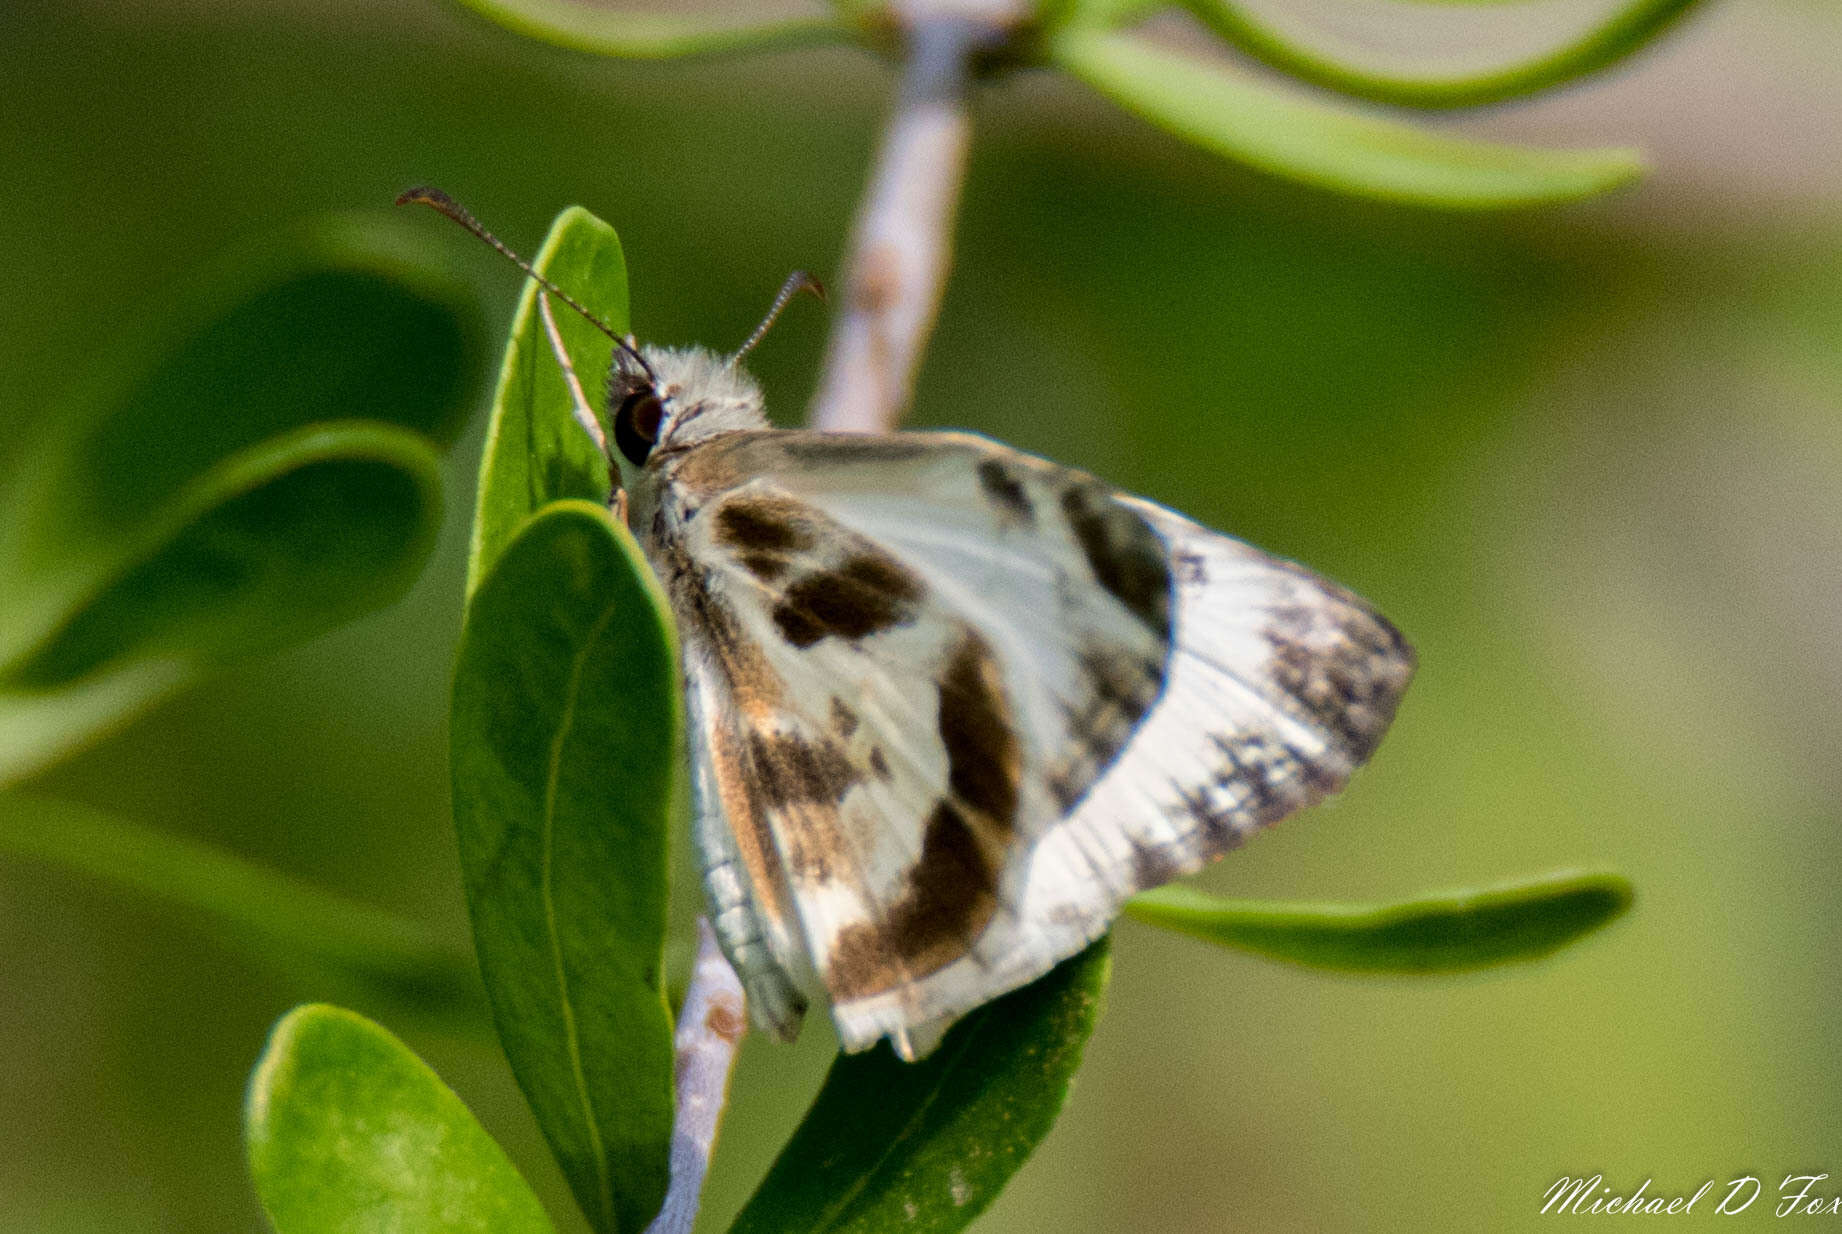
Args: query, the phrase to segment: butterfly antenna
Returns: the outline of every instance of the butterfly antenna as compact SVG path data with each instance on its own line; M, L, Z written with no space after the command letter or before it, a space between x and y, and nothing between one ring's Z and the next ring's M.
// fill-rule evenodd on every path
M796 270L788 276L779 291L765 317L742 345L729 359L728 365L733 367L761 341L791 299L802 291L811 292L823 302L826 298L825 289L819 281L807 272Z
M458 224L511 261L548 292L552 294L614 341L618 348L637 362L651 381L656 379L650 367L632 343L618 334L573 297L535 270L533 266L488 230L473 216L443 191L429 186L418 186L406 190L396 198L395 205L424 204L436 210Z

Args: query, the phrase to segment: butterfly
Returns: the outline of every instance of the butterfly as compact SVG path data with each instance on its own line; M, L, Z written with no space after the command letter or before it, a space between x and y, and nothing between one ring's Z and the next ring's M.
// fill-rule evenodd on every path
M596 320L436 190L416 189L400 198L435 206L511 257L545 287L537 302L584 426L628 479L616 500L666 591L680 634L692 766L694 829L710 919L760 1028L790 1039L812 999L827 1001L844 1050L863 1050L886 1038L905 1060L925 1056L960 1016L1037 978L1102 935L1131 895L1197 870L1269 824L1340 789L1381 741L1416 665L1408 641L1369 605L1331 581L1083 473L967 432L840 434L771 428L760 388L740 365L804 278L790 278L763 324L734 355L617 341L602 423L583 395L548 306L551 295Z

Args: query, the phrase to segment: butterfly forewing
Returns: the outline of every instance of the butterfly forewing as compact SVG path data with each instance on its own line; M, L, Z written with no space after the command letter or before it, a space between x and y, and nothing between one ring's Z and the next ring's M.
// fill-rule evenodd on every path
M733 833L713 864L731 860L759 947L738 959L769 1022L785 1031L795 986L828 997L847 1049L890 1036L904 1054L923 1053L958 1015L1032 979L1104 931L1126 896L1198 867L1261 825L1339 786L1377 741L1411 672L1411 654L1393 629L1355 598L1315 576L1069 470L965 434L905 434L883 439L769 431L735 434L700 445L666 468L651 543L683 626L697 718L701 834Z

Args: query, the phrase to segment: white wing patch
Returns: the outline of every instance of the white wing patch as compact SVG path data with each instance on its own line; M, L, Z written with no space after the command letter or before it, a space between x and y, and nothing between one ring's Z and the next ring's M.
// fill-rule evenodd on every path
M766 431L717 439L666 462L651 541L682 621L693 694L700 822L718 928L767 1023L785 1034L797 1020L798 990L827 996L846 1049L861 1049L888 1035L907 1058L926 1053L958 1016L1036 977L1104 932L1130 894L1200 867L1259 827L1339 787L1379 740L1413 668L1406 642L1359 600L1305 571L1064 469L973 436L927 433L874 439Z

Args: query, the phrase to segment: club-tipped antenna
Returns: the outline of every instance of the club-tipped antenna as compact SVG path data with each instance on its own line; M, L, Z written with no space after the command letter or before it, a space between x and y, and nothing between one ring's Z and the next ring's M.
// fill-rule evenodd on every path
M811 292L822 301L826 299L824 287L815 277L802 270L796 270L790 274L781 287L765 317L738 350L729 358L728 365L733 367L761 341L791 299L802 291Z
M436 210L461 226L515 264L546 291L556 297L615 342L618 348L637 362L650 380L657 380L650 366L635 347L569 294L535 270L532 265L499 239L445 192L430 186L417 186L404 191L396 198L395 205L424 204ZM784 291L782 300L792 293Z

